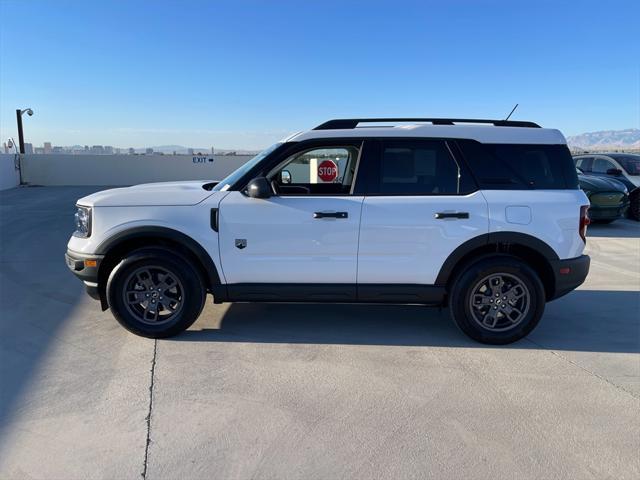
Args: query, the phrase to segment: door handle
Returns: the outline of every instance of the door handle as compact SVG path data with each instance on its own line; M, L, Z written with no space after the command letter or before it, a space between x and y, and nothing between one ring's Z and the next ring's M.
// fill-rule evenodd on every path
M313 218L318 219L327 218L331 218L344 219L348 218L348 212L314 212L313 217Z
M434 217L437 219L456 218L454 219L468 219L469 217L469 213L467 212L439 212L434 214Z

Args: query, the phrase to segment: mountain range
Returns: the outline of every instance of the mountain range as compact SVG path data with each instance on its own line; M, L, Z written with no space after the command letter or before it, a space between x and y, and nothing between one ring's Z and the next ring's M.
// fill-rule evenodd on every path
M591 132L567 137L567 142L570 147L576 149L595 150L628 149L640 149L640 129L631 128L623 130L610 130Z

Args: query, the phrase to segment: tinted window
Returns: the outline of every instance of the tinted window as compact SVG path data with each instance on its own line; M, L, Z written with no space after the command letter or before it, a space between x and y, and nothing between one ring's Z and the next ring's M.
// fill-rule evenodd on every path
M577 188L578 182L574 162L566 145L497 144L483 144L469 139L459 142L465 158L481 188L488 189L554 189Z
M592 169L593 173L602 173L606 174L607 170L616 168L614 164L610 161L606 159L602 158L595 158Z
M459 169L443 141L392 140L383 142L380 159L379 178L377 193L384 194L423 195L454 194L459 193Z
M581 170L585 172L589 172L590 171L591 161L591 157L583 157L576 159L576 166L580 168Z
M631 175L640 175L640 155L627 155L625 156L617 155L614 157L626 172Z

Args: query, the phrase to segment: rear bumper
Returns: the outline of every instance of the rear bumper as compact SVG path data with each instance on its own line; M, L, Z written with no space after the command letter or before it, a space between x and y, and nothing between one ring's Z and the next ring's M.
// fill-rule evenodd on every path
M588 274L590 265L590 257L586 255L570 259L562 260L558 260L551 262L555 281L555 289L549 301L563 296L570 292L582 284L585 280Z
M100 300L98 284L98 270L105 255L88 255L69 250L65 253L65 263L72 273L84 283L88 294L95 299Z

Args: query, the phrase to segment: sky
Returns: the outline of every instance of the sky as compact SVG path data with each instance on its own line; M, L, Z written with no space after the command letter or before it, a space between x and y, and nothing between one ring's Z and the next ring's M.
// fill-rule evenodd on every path
M512 119L531 120L569 135L586 132L640 127L640 2L636 1L406 1L178 1L128 1L0 0L0 141L17 136L15 109L32 107L35 116L24 118L25 140L37 146L48 140L55 145L110 145L118 147L138 147L174 144L204 148L261 149L292 132L308 129L331 118L396 116L504 118L516 103L520 105Z

